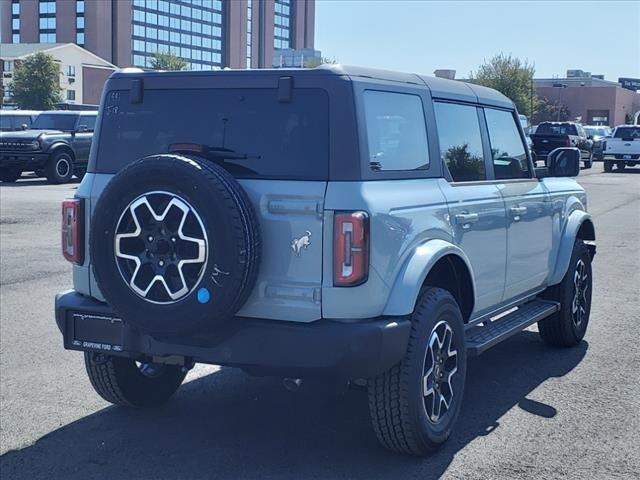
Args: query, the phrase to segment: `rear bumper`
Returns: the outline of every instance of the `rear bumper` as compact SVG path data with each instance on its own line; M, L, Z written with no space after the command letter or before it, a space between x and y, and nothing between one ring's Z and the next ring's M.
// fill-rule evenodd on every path
M0 152L0 168L5 168L18 167L23 170L40 169L44 167L49 157L48 153L7 152L4 152Z
M411 323L407 318L380 318L354 321L320 320L307 324L274 320L236 318L223 328L211 334L186 337L158 338L140 331L123 321L105 304L72 290L57 295L55 301L56 322L63 336L65 348L70 350L93 351L134 358L155 357L155 361L206 363L240 367L258 374L269 374L295 377L326 376L349 378L369 378L385 371L400 361L406 351Z

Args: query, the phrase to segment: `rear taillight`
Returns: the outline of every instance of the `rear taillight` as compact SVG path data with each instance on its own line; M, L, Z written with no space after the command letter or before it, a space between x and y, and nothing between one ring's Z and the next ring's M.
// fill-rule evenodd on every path
M69 261L78 264L82 264L84 260L83 235L83 203L82 199L68 199L63 201L62 208L62 227L61 231L62 251L64 257Z
M358 212L336 212L334 216L334 286L355 286L363 283L368 279L369 265L369 219L366 212L356 211Z

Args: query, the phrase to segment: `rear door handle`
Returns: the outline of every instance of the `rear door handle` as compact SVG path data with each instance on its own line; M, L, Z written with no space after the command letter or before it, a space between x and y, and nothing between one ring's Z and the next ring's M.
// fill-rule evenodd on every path
M527 207L512 207L511 206L510 211L513 217L514 221L519 221L522 215L526 214L527 211Z
M471 224L477 222L479 219L479 215L476 213L461 213L455 215L456 222L462 226L462 228L469 228Z

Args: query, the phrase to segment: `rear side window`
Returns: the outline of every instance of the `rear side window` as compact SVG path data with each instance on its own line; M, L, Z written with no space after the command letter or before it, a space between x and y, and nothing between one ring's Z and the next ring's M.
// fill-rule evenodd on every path
M94 131L97 116L91 115L84 115L79 118L78 122L78 126L82 125L86 126L88 131Z
M421 97L416 95L368 90L364 92L364 105L370 168L374 171L402 171L427 169L429 165L428 148L424 112Z
M481 181L486 179L486 175L480 127L476 107L449 103L435 102L434 104L441 156L451 175L454 182L473 181Z
M149 155L166 153L172 143L195 143L218 149L228 149L248 157L242 160L225 160L224 165L236 177L315 180L326 180L328 176L328 95L322 89L294 89L291 102L279 102L277 89L187 89L181 90L144 90L143 103L130 103L128 90L109 92L103 109L98 150L97 171L113 174L132 161Z
M530 178L531 174L529 165L524 146L512 113L500 110L485 108L485 114L491 147L492 157L496 179L505 179Z

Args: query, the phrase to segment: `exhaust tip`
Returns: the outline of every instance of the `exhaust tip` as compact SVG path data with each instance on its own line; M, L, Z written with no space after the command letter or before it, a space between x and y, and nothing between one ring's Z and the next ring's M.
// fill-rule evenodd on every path
M299 378L290 378L288 377L283 379L283 386L284 386L286 390L294 392L298 390L302 384L302 380Z

